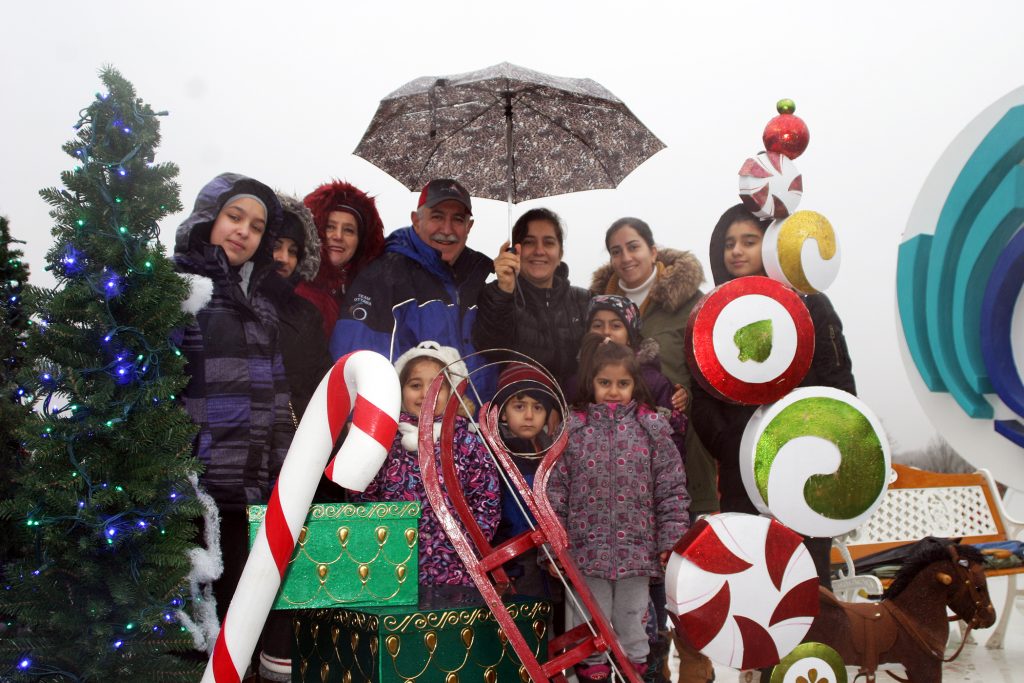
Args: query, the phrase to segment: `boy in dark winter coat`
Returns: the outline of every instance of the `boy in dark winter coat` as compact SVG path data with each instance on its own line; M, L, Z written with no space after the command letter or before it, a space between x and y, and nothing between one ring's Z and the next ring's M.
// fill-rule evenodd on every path
M502 440L527 484L532 488L537 467L553 441L545 429L549 414L554 408L556 394L550 378L535 367L522 363L507 363L499 376L498 389L493 402L499 411L500 419L499 427ZM533 550L516 558L504 566L514 583L517 593L548 598L560 596L561 591L537 565L537 551ZM534 522L518 494L502 482L502 516L495 538L496 543L506 541L534 527Z

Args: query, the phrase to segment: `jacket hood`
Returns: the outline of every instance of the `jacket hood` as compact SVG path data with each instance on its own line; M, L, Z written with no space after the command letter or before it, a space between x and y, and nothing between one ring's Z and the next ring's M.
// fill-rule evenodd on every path
M274 192L266 185L252 178L236 173L224 173L217 176L203 187L198 194L191 214L181 223L176 232L175 254L185 254L191 251L201 251L204 244L209 244L210 231L217 216L227 201L238 194L251 194L259 197L267 208L268 213L265 232L252 259L254 265L261 266L272 264L273 239L283 218L283 210Z
M303 201L310 211L321 243L321 263L329 264L317 272L315 281L324 288L333 290L352 282L365 265L377 258L384 250L383 224L373 198L353 185L344 181L335 180L321 185L305 197ZM346 211L356 216L359 227L359 242L355 255L342 271L330 267L326 246L326 230L329 214L337 210Z
M659 247L656 261L664 266L664 272L657 278L648 295L651 305L655 305L671 313L679 310L694 296L705 279L703 269L699 261L691 252ZM609 262L594 271L590 288L593 294L624 294L618 286L618 280Z
M446 282L452 281L452 277L450 269L441 258L439 253L421 240L411 225L395 230L388 235L385 245L385 251L399 253L418 262L431 273Z
M492 259L466 246L453 265L449 265L441 258L440 253L421 240L411 225L393 231L388 235L384 252L400 254L417 262L443 285L453 300L457 299L457 284L479 276L481 284L488 274L494 272Z
M295 271L289 279L307 281L312 281L318 272L321 261L321 241L312 214L302 201L295 197L278 191L277 197L281 204L284 212L292 214L298 218L304 229L305 242L303 250L299 257L299 262Z
M737 221L754 221L764 233L772 222L759 220L742 204L737 204L726 211L719 219L713 230L709 244L709 261L715 286L719 286L736 278L726 269L724 253L726 234L730 226Z

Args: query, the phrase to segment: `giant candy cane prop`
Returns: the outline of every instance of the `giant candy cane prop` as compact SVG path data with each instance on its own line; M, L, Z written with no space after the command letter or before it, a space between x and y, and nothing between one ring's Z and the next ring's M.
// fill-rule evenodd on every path
M265 518L258 531L235 593L236 598L229 607L203 678L203 683L239 683L254 650L294 549L298 533L305 521L322 471L335 483L350 489L363 490L376 474L387 455L397 429L401 391L394 368L382 355L368 351L356 351L339 359L319 385L295 434L269 502ZM337 456L324 467L351 411L352 426Z

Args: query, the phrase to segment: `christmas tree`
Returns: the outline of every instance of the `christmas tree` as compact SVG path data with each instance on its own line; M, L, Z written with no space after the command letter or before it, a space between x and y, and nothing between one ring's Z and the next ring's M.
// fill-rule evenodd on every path
M109 67L100 74L106 90L81 112L76 136L62 147L75 161L75 168L60 175L64 187L41 190L55 224L47 268L58 279L55 289L27 288L26 302L31 315L25 366L18 381L35 408L21 433L28 461L16 474L11 498L0 503L0 514L16 521L24 546L23 557L8 564L0 597L0 613L13 616L13 625L0 644L0 681L124 681L199 680L199 669L176 652L191 647L191 639L178 622L178 610L189 609L185 580L200 511L187 476L198 467L190 454L194 428L174 397L187 384L182 356L172 342L174 332L189 321L179 308L188 291L158 242L158 220L180 209L175 165L153 161L159 137L158 113L137 98L133 86Z
M16 471L25 459L17 427L24 421L28 410L23 399L24 390L17 385L16 376L23 362L24 337L27 327L22 298L22 292L27 282L29 271L22 259L22 252L11 245L17 241L11 237L8 220L0 215L0 317L3 323L0 327L0 431L0 472L9 474L0 478L0 500L9 499L13 494L13 484L10 473ZM0 519L0 566L6 565L13 557L16 534L11 519ZM4 633L4 628L0 626L0 634Z

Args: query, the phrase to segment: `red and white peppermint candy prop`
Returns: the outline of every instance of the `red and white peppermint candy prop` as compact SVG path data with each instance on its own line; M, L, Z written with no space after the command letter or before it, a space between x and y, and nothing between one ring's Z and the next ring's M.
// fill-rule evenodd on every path
M799 204L803 192L802 175L794 163L782 153L768 151L760 153L745 161L739 172L739 192L741 200L750 211L760 218L780 219L794 212Z
M767 277L747 276L730 281L709 293L692 309L686 330L686 346L689 366L694 376L708 392L722 400L740 404L757 405L777 400L801 383L809 368L814 354L814 326L804 303L792 289Z
M401 400L401 390L394 368L383 356L371 351L356 351L339 359L321 382L313 396L293 439L268 505L265 518L258 531L202 681L206 683L238 683L247 667L283 578L322 473L341 486L362 491L373 478L385 459L396 432ZM351 412L352 425L336 457L327 464L335 443Z
M818 612L818 581L814 563L802 542L802 537L775 520L741 513L722 513L698 521L675 546L666 569L667 605L677 629L691 645L718 663L738 669L773 667L804 638Z

